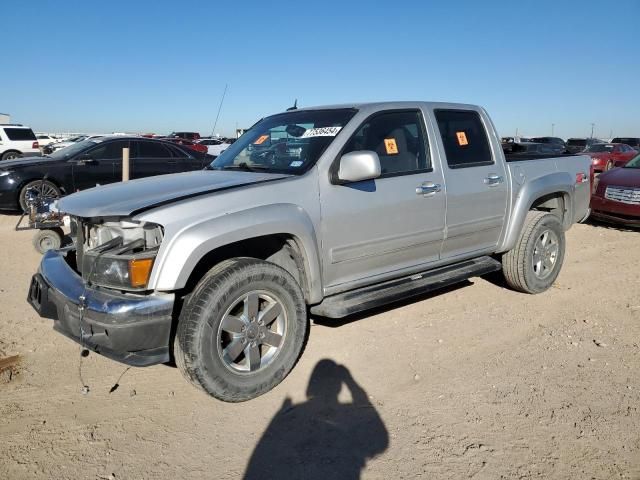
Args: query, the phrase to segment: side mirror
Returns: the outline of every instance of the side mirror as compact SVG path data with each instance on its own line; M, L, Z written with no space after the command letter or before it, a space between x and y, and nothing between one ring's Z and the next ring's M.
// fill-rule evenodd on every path
M340 163L338 173L338 180L346 182L356 182L366 180L375 179L381 175L381 167L379 158L376 152L365 150L347 153L340 158Z

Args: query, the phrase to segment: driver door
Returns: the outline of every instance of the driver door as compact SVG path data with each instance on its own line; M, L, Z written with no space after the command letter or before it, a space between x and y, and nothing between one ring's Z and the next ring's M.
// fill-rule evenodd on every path
M121 180L122 149L129 146L129 140L108 140L102 142L94 148L75 157L69 161L72 165L72 169L74 190L77 191L105 184L113 183Z
M378 113L364 122L345 147L341 154L363 150L377 152L381 166L381 176L376 179L344 184L324 184L321 191L323 268L324 284L333 293L402 274L407 271L420 269L438 260L444 236L445 210L445 194L443 173L431 160L422 113L416 109Z

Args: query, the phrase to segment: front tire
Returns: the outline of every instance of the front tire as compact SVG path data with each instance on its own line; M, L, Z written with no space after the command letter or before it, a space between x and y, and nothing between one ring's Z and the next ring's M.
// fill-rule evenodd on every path
M228 402L240 402L252 399L269 391L281 382L292 369L302 351L308 328L306 305L300 286L288 272L275 264L250 258L235 258L221 263L206 274L186 300L179 319L174 346L176 364L186 378L215 398Z
M29 182L20 190L19 199L19 203L22 210L26 212L28 208L26 198L27 192L30 190L35 190L42 199L58 199L61 195L61 191L55 184L47 180L35 180Z
M33 246L39 253L43 254L49 250L56 250L60 248L62 244L64 236L64 231L60 228L48 229L38 230L32 240Z
M531 294L541 293L549 289L558 276L564 259L565 247L565 237L563 227L558 217L549 213L537 211L532 211L527 214L526 220L517 244L514 249L504 254L502 260L504 276L509 286L518 291Z

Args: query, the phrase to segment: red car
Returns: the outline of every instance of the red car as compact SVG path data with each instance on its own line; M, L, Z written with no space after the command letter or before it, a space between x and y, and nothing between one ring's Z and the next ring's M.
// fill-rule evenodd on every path
M640 154L620 168L614 168L601 174L595 181L595 190L591 198L591 214L594 218L612 222L621 223L632 226L640 226Z
M597 174L610 169L616 166L622 166L638 154L636 150L625 144L615 143L598 143L588 146L583 153L590 156L592 160L592 170Z
M168 137L165 137L161 139L167 141L180 145L181 145L201 153L207 153L208 151L207 146L185 139L177 137L172 138Z

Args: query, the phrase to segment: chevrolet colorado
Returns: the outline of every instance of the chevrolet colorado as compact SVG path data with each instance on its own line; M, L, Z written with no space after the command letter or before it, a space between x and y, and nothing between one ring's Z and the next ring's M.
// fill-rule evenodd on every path
M41 316L54 319L54 328L90 349L129 365L145 366L174 360L188 381L220 400L235 402L248 400L269 391L286 377L300 355L308 333L309 315L337 318L410 297L473 277L502 270L509 286L524 293L541 293L553 285L565 255L565 231L589 214L589 157L518 155L505 159L497 133L484 108L464 104L417 102L388 102L298 109L263 118L203 171L161 176L92 188L58 200L58 209L70 215L74 246L46 253L31 283L28 300Z

